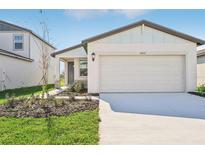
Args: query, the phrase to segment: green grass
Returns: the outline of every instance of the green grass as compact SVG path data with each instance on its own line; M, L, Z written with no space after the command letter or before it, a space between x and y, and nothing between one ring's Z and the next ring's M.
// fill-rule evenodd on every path
M24 97L29 96L34 93L35 94L40 94L42 91L42 86L32 86L34 87L29 87L14 89L7 90L0 92L0 104L6 103L5 95L8 94L9 94L9 96L13 94L16 96L14 97L26 96ZM48 90L50 90L54 89L54 85L53 84L49 84L51 85L48 85Z
M10 118L0 117L0 144L39 144L37 145L46 144L74 144L97 144L99 139L98 130L99 119L98 114L98 109L91 111L81 112L75 113L69 116L56 117L52 117L52 126L49 133L46 123L46 118Z

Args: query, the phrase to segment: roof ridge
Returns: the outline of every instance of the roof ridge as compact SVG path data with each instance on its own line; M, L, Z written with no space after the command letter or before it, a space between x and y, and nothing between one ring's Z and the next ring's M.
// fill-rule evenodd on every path
M177 31L173 29L157 24L147 20L142 20L135 22L115 29L114 29L110 31L105 32L94 36L83 40L82 43L86 43L98 40L109 36L115 34L122 32L141 25L143 24L147 26L158 30L161 31L168 33L175 36L180 37L186 40L197 43L197 45L200 45L205 44L205 40L199 39L190 35L180 32Z

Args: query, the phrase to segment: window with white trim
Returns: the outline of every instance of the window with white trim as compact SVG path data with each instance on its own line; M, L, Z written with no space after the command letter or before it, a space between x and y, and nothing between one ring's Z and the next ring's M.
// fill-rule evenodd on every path
M22 34L15 34L13 37L14 45L13 43L14 47L14 50L23 50L23 43L24 39Z
M87 76L87 60L80 60L80 76Z

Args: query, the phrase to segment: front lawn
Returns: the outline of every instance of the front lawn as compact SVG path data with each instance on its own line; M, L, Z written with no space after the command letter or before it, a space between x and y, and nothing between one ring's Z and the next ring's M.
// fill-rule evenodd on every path
M91 111L86 111L82 112L74 113L68 116L59 116L61 117L53 116L51 119L51 127L48 132L47 122L45 118L12 118L0 117L0 144L98 144L99 137L98 132L98 126L99 122L98 109Z
M5 95L8 94L10 96L14 94L16 96L14 97L26 96L24 97L29 96L32 94L40 94L42 91L42 86L34 86L32 87L26 87L22 88L14 89L7 90L0 92L0 104L2 104L6 102ZM51 85L48 85L48 90L50 90L54 89L54 85L53 84L49 84Z

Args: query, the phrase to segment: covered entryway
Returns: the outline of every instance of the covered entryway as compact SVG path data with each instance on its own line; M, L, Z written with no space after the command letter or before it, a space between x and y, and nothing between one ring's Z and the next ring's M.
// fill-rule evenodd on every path
M115 56L100 56L100 92L185 92L186 75L185 60L185 56L181 55L148 55L140 56L132 55L128 56L122 55L124 56L113 55Z
M65 76L65 85L67 85L69 86L74 84L74 82L80 82L85 86L83 87L87 88L87 55L84 48L82 44L78 44L78 45L73 46L57 52L54 54L55 56L65 63L64 64L65 72L64 70Z

